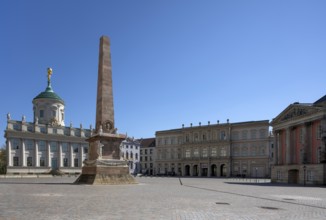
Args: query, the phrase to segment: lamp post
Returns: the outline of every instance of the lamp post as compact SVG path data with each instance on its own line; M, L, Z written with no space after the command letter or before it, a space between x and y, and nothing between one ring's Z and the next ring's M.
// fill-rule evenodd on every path
M304 172L304 186L306 186L306 166L304 164L303 168Z
M258 174L258 168L257 167L255 168L256 174L256 184L258 181L258 177L257 172Z

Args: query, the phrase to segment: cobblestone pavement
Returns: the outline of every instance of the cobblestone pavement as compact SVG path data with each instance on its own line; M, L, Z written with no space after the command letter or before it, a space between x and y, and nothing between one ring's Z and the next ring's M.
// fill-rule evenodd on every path
M13 220L20 219L170 219L174 220L207 219L219 219L223 220L232 219L310 219L326 219L326 190L322 187L311 187L280 185L275 185L268 183L260 183L239 181L234 179L186 178L148 177L136 178L139 184L114 186L102 185L98 186L82 185L73 185L75 177L50 177L48 178L0 178L0 220L9 219Z

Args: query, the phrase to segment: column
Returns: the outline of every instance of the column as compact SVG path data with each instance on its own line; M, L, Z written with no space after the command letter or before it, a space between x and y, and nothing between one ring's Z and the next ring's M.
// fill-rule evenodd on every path
M25 140L23 139L21 139L21 144L22 142L21 147L21 162L22 160L21 165L21 166L26 167L26 163L25 148Z
M79 147L80 151L79 150L80 154L79 165L79 167L82 167L83 162L82 164L83 156L83 146L81 143Z
M197 165L198 169L198 176L201 177L202 175L202 163L198 163L198 167Z
M190 173L189 171L190 176L193 176L193 164L190 164L190 171L189 169Z
M7 141L7 163L8 167L11 167L12 166L12 162L11 147L11 141L9 138Z
M47 141L46 144L47 142L47 160L48 166L50 169L51 165L51 153L50 142Z
M69 143L70 149L70 167L74 167L74 163L73 150L73 144L71 143Z
M286 159L285 164L290 164L290 155L291 157L290 152L290 138L291 134L290 136L291 129L289 128L287 128L286 131Z
M35 140L35 164L34 162L35 166L35 167L39 167L39 162L38 147L38 141Z
M58 160L59 164L59 168L63 167L63 163L62 152L62 142L59 142L59 157L58 155L59 162Z

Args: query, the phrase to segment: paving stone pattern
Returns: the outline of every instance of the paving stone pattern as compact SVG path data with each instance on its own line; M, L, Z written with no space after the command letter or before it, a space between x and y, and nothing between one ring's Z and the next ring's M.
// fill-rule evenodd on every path
M48 178L0 178L0 220L37 219L164 219L181 220L204 219L219 219L223 220L232 219L239 219L243 220L256 219L326 219L326 191L324 187L311 187L280 185L239 181L234 179L186 178L181 178L182 186L178 178L158 177L142 177L136 178L139 184L131 185L74 185L75 177L50 177Z

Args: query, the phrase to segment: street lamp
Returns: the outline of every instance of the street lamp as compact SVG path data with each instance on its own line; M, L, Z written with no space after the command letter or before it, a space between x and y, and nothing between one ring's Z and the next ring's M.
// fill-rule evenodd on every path
M255 168L256 174L256 184L258 182L258 178L257 171L258 173L258 168L257 167Z

